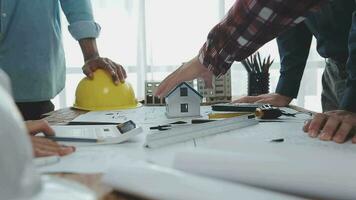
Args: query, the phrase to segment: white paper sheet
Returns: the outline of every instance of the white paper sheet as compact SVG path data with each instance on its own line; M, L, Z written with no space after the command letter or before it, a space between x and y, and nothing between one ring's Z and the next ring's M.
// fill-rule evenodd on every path
M328 199L356 199L356 174L354 173L356 164L356 158L355 154L317 148L306 148L301 146L285 145L281 144L277 146L276 145L257 143L252 143L234 147L234 151L223 151L202 149L177 153L175 158L174 165L175 168L189 172L225 180L252 185L264 188L313 198Z
M279 139L283 138L285 142L279 143L272 143L274 145L285 144L296 145L306 147L326 148L332 150L346 152L356 152L356 145L351 143L351 141L347 141L346 143L342 144L338 144L334 142L330 141L323 141L317 138L312 138L302 131L303 123L288 123L284 122L280 123L274 122L268 122L266 123L261 123L252 127L247 127L243 129L239 130L232 131L224 134L220 134L215 136L200 140L197 140L197 146L207 146L211 148L215 147L213 146L226 148L229 147L233 148L239 144L256 142L263 143L270 143L274 139Z
M91 190L83 185L80 184L74 181L72 181L65 179L57 177L44 175L41 178L42 183L42 187L38 194L31 198L25 198L28 200L84 200L93 200L97 199L96 194Z
M132 120L136 123L142 125L147 124L152 125L150 124L156 125L173 122L181 120L189 120L192 118L181 118L167 119L165 112L165 106L158 106L146 107L145 106L135 109L124 110L110 111L92 111L85 114L79 116L71 122L101 122L118 123L122 123L128 120ZM203 106L201 109L202 116L206 116L209 111L211 110L210 106Z
M111 166L117 162L125 162L133 160L139 160L144 158L145 153L142 147L144 136L140 135L127 142L121 144L105 145L81 146L77 147L75 153L62 157L59 163L52 165L38 168L40 172L45 173L65 172L72 173L100 173L104 172Z
M183 149L189 149L194 147L194 143L192 141L178 144L159 149L148 149L143 147L144 135L142 134L131 140L121 144L107 145L100 145L84 146L84 145L77 147L76 152L67 156L61 157L61 160L55 164L46 166L38 167L38 170L43 173L56 173L60 172L75 173L102 173L106 172L108 168L118 163L124 163L134 161L147 161L171 167L173 162L174 154Z
M156 199L185 200L190 199L199 200L234 199L274 200L301 199L299 198L260 189L239 184L234 184L219 180L198 176L159 166L141 162L128 164L116 164L103 176L103 182L109 185L120 191L129 193L133 195L150 199Z
M118 145L105 145L101 146L86 144L80 144L76 152L68 156L62 157L60 162L56 164L39 168L41 172L66 172L89 173L97 173L104 172L114 163L116 158L120 161L121 157L126 157L132 160L145 160L169 167L173 166L173 161L175 153L190 148L199 147L218 148L223 147L232 149L240 143L249 143L253 142L268 143L273 139L284 138L283 144L292 144L304 147L312 146L324 147L345 152L356 152L356 146L349 143L341 145L330 142L326 142L311 138L302 131L303 122L297 123L277 123L271 122L265 123L261 123L252 127L247 127L243 129L198 139L196 139L186 142L155 149L147 149L143 147L145 137L149 130L149 126L167 123L167 119L164 114L164 107L142 107L140 111L134 112L134 121L138 124L143 126L144 130L143 133L129 141ZM210 111L210 107L202 107L202 113L206 113ZM172 122L182 120L189 121L188 117L183 119L172 119L168 122ZM150 120L144 123L137 122L145 119ZM142 112L150 117L138 114ZM277 146L281 143L274 143L272 144Z
M130 120L131 117L135 115L137 111L133 109L132 110L122 111L92 111L81 115L72 120L72 122L99 122L118 123L123 123L129 120ZM128 115L129 113L130 115L130 116ZM142 108L137 108L140 109Z

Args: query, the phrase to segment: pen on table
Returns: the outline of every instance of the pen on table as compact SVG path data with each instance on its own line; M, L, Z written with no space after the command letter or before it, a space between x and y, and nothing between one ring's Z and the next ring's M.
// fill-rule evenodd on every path
M191 122L193 124L198 124L205 123L215 121L217 120L205 119L192 119Z
M174 127L178 127L182 125L185 125L186 123L187 122L182 123L184 122L177 123L176 122L172 123L164 125L153 126L148 129L152 130L156 130L163 131L171 129ZM215 121L217 120L205 119L192 119L191 122L193 124L198 124L205 123Z
M93 143L97 143L98 141L98 139L88 138L81 138L69 137L65 137L49 136L45 136L45 138L55 141L64 142L82 142Z
M58 163L60 161L60 157L58 156L48 156L46 157L34 158L34 163L36 167L40 167L54 164Z
M122 123L105 122L69 122L65 125L118 125Z
M277 143L284 142L284 138L279 138L277 139L273 139L269 142L276 142Z
M263 73L262 63L261 59L260 54L261 53L257 52L258 64L260 74L261 73Z

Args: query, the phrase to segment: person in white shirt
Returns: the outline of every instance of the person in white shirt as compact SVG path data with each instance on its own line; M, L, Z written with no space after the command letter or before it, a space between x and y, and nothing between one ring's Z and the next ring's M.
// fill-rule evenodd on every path
M22 121L17 123L19 127L25 127L27 133L30 137L33 153L35 157L50 156L56 155L61 156L67 155L74 152L76 148L69 146L64 146L57 143L48 139L38 137L34 136L39 133L43 133L46 135L54 135L54 131L45 120L41 120L29 121L24 122L12 98L11 93L11 84L10 80L6 74L0 68L0 91L1 89L0 97L1 101L0 102L0 108L7 109L12 109L8 112ZM11 118L5 114L7 113L5 112L0 112L3 115L0 115L0 127L2 127L3 132L5 128L8 125L6 120L1 120L3 119Z

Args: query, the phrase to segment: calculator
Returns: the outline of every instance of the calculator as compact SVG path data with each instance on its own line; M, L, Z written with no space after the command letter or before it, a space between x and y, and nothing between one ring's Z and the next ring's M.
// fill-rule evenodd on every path
M142 128L136 125L133 121L130 120L118 125L96 125L88 126L82 125L60 126L52 126L57 135L48 137L47 138L57 141L68 142L88 142L106 144L110 144L121 143L128 140L142 132Z

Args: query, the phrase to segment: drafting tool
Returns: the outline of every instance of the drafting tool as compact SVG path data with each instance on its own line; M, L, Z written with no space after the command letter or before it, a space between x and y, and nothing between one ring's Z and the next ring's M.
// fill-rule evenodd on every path
M278 143L284 142L284 138L280 138L278 139L273 139L269 142L273 142Z
M269 105L264 105L256 109L255 114L256 117L260 119L276 119L282 116L282 112L279 108L273 107Z
M281 115L294 118L299 114L305 114L310 115L310 113L299 112L291 113L285 111L278 108L279 107L274 107L270 105L266 104L256 109L255 114L255 116L259 119L268 119L266 120L274 119L278 119Z
M187 124L187 122L183 121L178 121L170 123L171 124Z
M258 120L255 120L254 115L245 115L242 116L220 120L212 121L208 123L192 124L188 124L173 126L165 130L160 131L156 130L150 130L150 133L147 135L145 145L146 147L153 148L171 144L187 141L197 138L213 135L234 130L258 124Z
M65 125L117 125L122 123L103 122L83 122L85 121L81 122L80 122L73 121L69 122Z
M251 103L224 103L222 104L218 104L212 105L212 110L215 111L220 111L241 112L255 112L256 108L267 104Z
M244 60L241 61L242 64L250 75L252 72L253 74L264 73L268 73L269 69L272 65L274 60L271 61L270 59L271 59L270 55L266 58L261 59L261 56L259 52L258 52L255 54L250 56Z
M172 128L172 125L170 124L166 125L160 125L152 127L150 127L150 130L156 130L163 131L168 130Z
M69 137L65 137L49 136L45 136L45 138L55 141L62 142L77 142L92 143L96 143L101 141L97 139L85 138L81 138Z
M193 124L207 123L208 122L216 121L217 120L205 119L192 119L191 122Z
M221 112L219 113L212 113L208 114L208 118L211 119L218 119L229 118L236 117L248 114L253 114L250 112L227 112L223 113Z
M178 122L180 123L176 123L176 122L168 124L155 126L149 128L150 130L154 130L165 131L171 129L173 128L171 127L175 127L179 126L178 127L183 124L187 124L187 122L182 123L182 121ZM216 120L204 119L192 119L191 122L193 124L197 124L211 122Z

